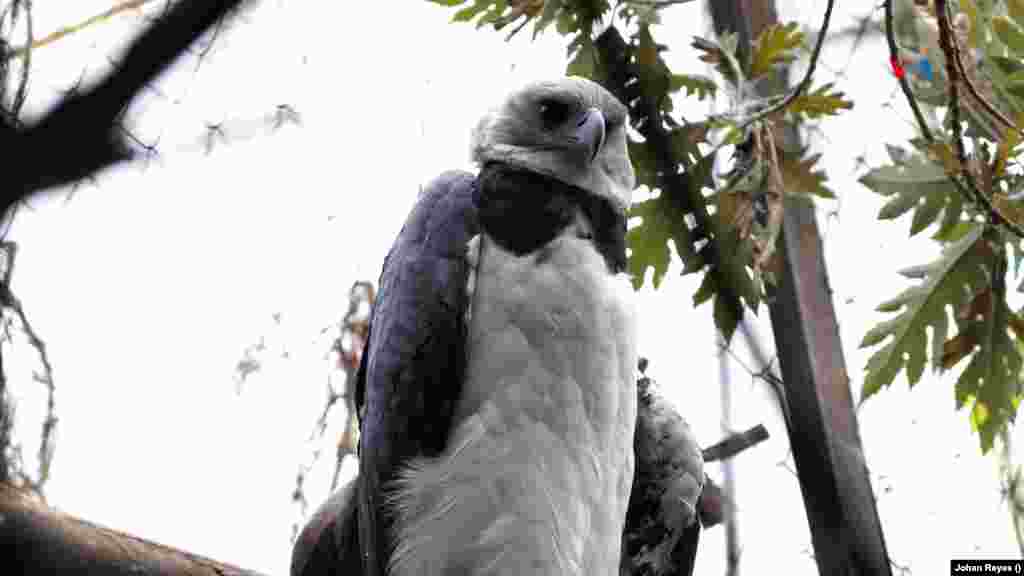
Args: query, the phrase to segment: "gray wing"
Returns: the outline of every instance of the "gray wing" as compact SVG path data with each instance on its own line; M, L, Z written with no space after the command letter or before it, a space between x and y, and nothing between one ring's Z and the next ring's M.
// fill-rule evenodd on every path
M385 509L386 491L390 488L397 466L417 456L436 456L444 449L457 399L460 395L465 367L466 331L464 313L468 304L466 285L469 270L465 252L467 242L479 232L478 213L473 197L478 184L474 174L451 170L434 179L421 194L386 259L380 279L378 295L371 318L368 344L356 380L356 404L361 416L358 532L366 573L383 575L391 547L392 519Z
M689 576L693 574L701 527L699 502L705 483L703 456L695 437L687 424L645 374L638 381L638 407L634 441L636 469L623 536L621 574L648 574L655 576L674 574Z

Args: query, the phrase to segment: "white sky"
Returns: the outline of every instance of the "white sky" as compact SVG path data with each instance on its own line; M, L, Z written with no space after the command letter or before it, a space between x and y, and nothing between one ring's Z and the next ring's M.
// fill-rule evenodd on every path
M11 236L22 245L14 284L55 365L60 423L49 501L66 512L173 546L274 575L287 574L294 509L289 500L298 464L307 461L312 446L305 443L322 402L328 367L318 330L341 317L352 281L377 278L382 260L421 184L448 168L468 168L468 133L478 117L504 94L525 82L563 74L566 41L552 32L531 43L527 32L506 45L501 34L448 23L451 11L423 1L406 3L401 12L382 2L292 2L265 0L237 28L219 39L207 61L185 58L131 109L136 131L148 143L159 137L160 159L109 171L66 202L63 193L33 201L34 211L20 213ZM926 378L910 393L903 377L860 411L860 425L890 556L915 574L945 573L950 557L1015 557L1018 553L998 484L995 456L981 457L965 414L955 414L951 378ZM861 48L838 83L856 103L856 110L821 125L826 168L841 201L820 204L824 212L839 209L839 219L822 220L831 280L855 399L869 352L855 348L866 330L885 317L872 309L903 287L896 270L935 258L932 242L906 239L909 222L875 223L880 200L856 182L858 155L878 164L885 142L898 143L911 134L910 116L887 72L885 48L877 42ZM751 574L765 565L785 574L816 574L799 485L786 467L787 441L771 397L733 361L734 428L765 423L773 438L736 460L743 570ZM677 261L659 291L641 290L640 352L651 359L651 370L706 446L721 438L717 358L709 307L691 308L698 277L679 278ZM140 26L140 17L131 14L35 53L29 111L40 111L81 74L106 71L106 58ZM20 340L9 354L10 384L18 401L18 431L29 452L35 451L44 398L29 376L36 364L28 345ZM707 73L688 47L690 35L706 33L698 2L669 8L655 36L676 49L666 56L673 69ZM231 377L244 348L262 336L293 353L289 360L269 361L238 397ZM73 3L36 3L35 27L39 35L107 8L108 1L84 0ZM724 572L724 529L705 531L696 569L703 574ZM280 103L299 111L304 123L267 134L260 119ZM200 141L206 123L226 122L229 137L246 135L204 156ZM827 50L818 85L848 65L849 44L837 42ZM821 2L788 0L782 16L818 26ZM330 473L325 465L306 485L312 506L323 500ZM834 31L870 7L839 3ZM769 351L773 345L764 308L757 322ZM708 112L702 104L682 108L691 120ZM283 312L283 327L274 328L270 315Z

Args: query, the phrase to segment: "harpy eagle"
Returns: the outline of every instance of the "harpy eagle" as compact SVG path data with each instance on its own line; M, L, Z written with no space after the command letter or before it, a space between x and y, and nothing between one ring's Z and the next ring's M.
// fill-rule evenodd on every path
M511 95L478 123L472 137L472 155L480 173L449 171L436 178L421 193L385 261L357 382L356 401L361 415L360 470L355 490L359 544L367 573L397 576L457 574L610 576L618 573L622 533L634 474L633 440L637 406L635 325L632 290L626 276L626 214L635 180L626 145L627 109L600 85L580 77L531 84Z

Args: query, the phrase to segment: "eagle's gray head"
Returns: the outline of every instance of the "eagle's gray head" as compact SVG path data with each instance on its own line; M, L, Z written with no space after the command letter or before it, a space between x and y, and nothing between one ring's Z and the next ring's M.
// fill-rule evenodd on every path
M511 94L502 104L482 118L473 133L471 149L472 159L481 166L489 162L500 162L545 174L609 200L618 210L625 212L630 203L635 177L627 150L626 130L627 110L613 95L597 83L578 77L567 77L559 80L533 83Z

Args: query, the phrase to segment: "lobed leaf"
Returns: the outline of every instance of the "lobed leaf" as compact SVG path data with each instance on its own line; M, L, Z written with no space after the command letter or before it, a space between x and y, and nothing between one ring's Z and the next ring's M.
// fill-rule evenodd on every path
M1021 350L1010 336L1010 331L1021 322L1006 304L1005 255L991 249L992 244L986 244L989 248L982 257L989 264L993 277L990 287L977 293L965 312L965 318L959 334L951 343L959 339L964 341L948 346L950 366L968 353L973 352L969 363L960 375L955 388L957 409L971 404L970 416L972 428L978 432L982 453L991 450L995 436L1014 420L1022 392L1020 376L1022 364Z
M854 102L844 99L844 92L830 92L833 84L827 83L815 90L800 95L787 107L788 111L794 114L800 114L811 120L817 119L826 116L835 116L842 110L852 109Z
M797 49L804 43L804 34L799 29L799 24L795 22L784 24L774 24L762 30L754 44L752 54L750 68L750 77L755 78L772 71L776 65L785 64L791 62L797 58Z
M941 348L947 337L947 323L946 310L950 305L959 310L969 296L988 284L987 274L978 257L985 243L982 239L983 226L975 225L964 237L944 249L939 259L924 267L914 269L911 276L923 278L920 283L905 290L895 298L879 306L878 310L890 312L902 311L898 315L872 328L863 338L860 347L874 346L889 338L888 342L871 356L866 366L862 401L890 384L904 366L908 367L908 381L912 387L919 379L924 361L926 344L926 328L933 328L932 362L935 367L941 360ZM938 355L933 342L938 342Z
M802 159L783 153L779 166L787 192L792 192L815 195L824 198L835 199L835 193L825 185L827 178L823 170L815 170L814 167L820 158L822 154L813 154Z
M915 235L938 219L940 213L944 216L937 236L948 235L953 227L961 220L963 209L963 198L948 177L942 167L916 154L906 153L905 162L881 166L871 170L859 179L862 184L880 195L891 197L879 212L878 219L894 219L912 210L916 210L911 225L911 235Z
M711 78L702 75L688 74L672 74L669 83L669 92L675 92L685 88L686 97L696 93L698 100L714 96L717 90L717 86Z
M635 203L630 208L630 217L642 217L642 224L627 231L627 243L631 251L628 265L628 269L634 289L639 289L642 285L647 268L653 268L653 288L658 288L667 270L670 259L669 240L674 241L678 251L691 246L690 233L682 211L667 196L664 190L658 197Z
M994 16L991 20L992 27L996 37L1014 53L1018 57L1024 56L1024 31L1016 22L1005 16Z

